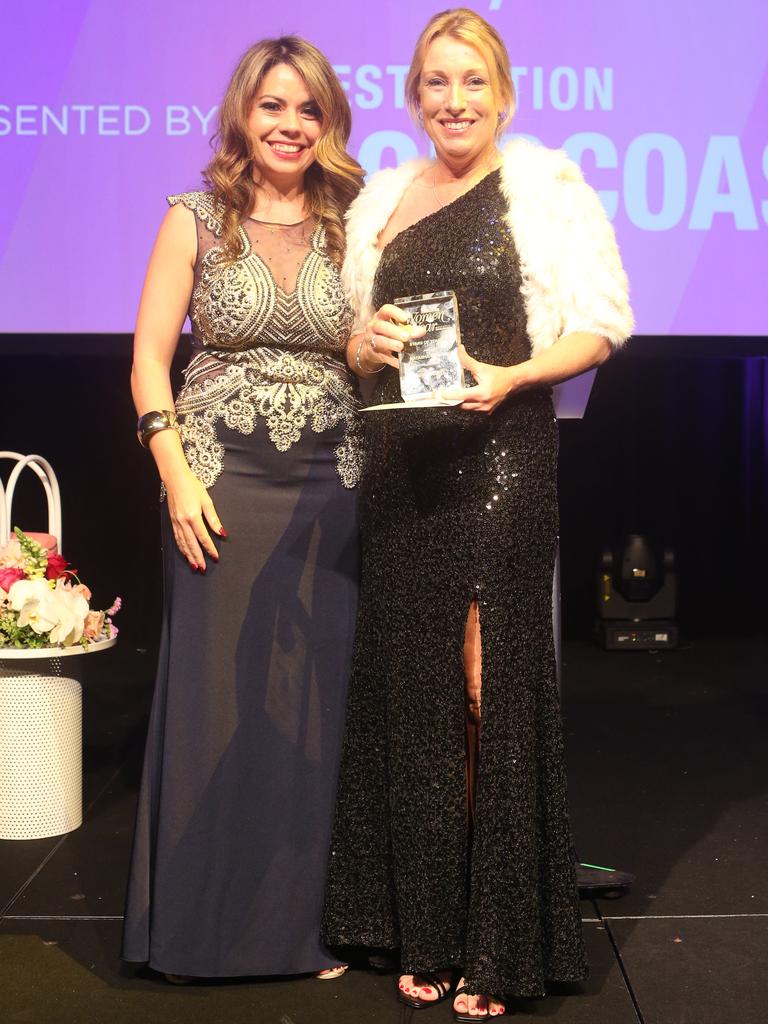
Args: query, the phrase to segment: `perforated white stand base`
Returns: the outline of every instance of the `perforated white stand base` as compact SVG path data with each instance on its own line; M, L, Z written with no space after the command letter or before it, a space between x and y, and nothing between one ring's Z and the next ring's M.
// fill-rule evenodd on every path
M62 660L50 657L25 660L4 660L0 654L0 839L34 839L64 834L78 828L82 821L82 691L78 680L62 676Z

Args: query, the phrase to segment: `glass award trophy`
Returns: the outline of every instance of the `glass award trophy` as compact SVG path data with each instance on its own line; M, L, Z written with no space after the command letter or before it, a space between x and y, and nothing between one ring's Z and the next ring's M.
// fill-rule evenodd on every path
M389 408L413 408L455 405L460 404L461 399L443 399L440 392L464 387L464 374L459 358L460 333L457 300L454 292L449 290L396 298L393 303L408 315L408 323L425 328L424 334L407 342L399 357L399 370L400 388L403 402L369 407L366 411Z

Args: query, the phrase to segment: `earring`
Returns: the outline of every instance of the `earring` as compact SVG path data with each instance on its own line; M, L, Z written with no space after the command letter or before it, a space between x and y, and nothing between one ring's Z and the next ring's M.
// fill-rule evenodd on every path
M419 125L419 126L423 128L424 123L423 118L423 113L420 107L417 112L417 118Z

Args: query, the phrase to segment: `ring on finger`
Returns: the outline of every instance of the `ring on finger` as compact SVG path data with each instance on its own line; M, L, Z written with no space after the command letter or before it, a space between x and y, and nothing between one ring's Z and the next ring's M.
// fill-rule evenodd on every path
M376 339L375 335L371 335L370 342L371 347L373 351L377 351L376 340Z

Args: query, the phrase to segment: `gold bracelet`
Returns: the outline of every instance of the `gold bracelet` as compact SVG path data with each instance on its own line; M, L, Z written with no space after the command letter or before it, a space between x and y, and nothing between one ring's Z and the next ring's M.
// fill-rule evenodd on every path
M178 419L175 411L170 410L150 411L138 418L137 425L137 437L142 447L147 448L149 440L155 433L168 429L173 429L180 433Z

